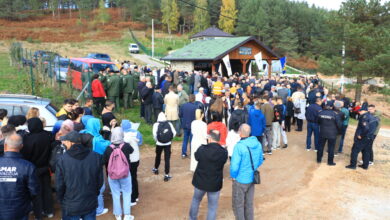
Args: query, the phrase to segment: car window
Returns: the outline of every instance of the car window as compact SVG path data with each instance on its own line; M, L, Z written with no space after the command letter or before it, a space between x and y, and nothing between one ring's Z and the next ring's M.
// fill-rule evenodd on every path
M132 45L132 48L137 48L139 46L135 45Z
M98 73L99 71L104 70L108 67L112 70L115 71L119 71L119 70L116 65L110 64L103 64L99 63L96 63L92 64L92 69L94 73Z
M58 110L54 105L50 104L46 106L46 109L51 113L54 115L56 114Z
M69 64L69 61L60 61L60 66L63 68L68 68Z
M75 60L71 60L70 67L71 69L77 71L81 72L82 70L82 62L80 61Z
M8 117L13 115L13 106L11 105L4 105L2 103L0 108L7 110Z
M14 106L13 113L13 115L26 115L29 109L29 107L27 106Z

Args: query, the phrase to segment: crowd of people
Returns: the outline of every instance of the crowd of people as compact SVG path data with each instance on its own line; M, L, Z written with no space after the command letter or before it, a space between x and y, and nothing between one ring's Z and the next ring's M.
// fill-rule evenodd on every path
M174 136L183 137L181 145L181 159L190 158L189 167L193 174L194 193L189 212L189 219L197 219L200 202L206 193L208 197L208 210L207 219L216 219L220 192L223 186L223 170L226 163L230 160L230 176L232 180L232 202L235 219L254 219L253 204L255 184L259 182L258 170L267 155L271 155L275 150L288 148L288 132L303 132L303 123L307 121L306 151L314 150L317 154L317 163L321 163L326 143L328 155L327 165L335 166L334 157L343 152L344 141L350 118L359 120L354 137L350 164L345 168L356 169L358 154L362 152L363 162L359 167L366 169L374 163L372 146L380 127L380 113L373 104L355 102L341 94L323 87L317 77L258 77L235 73L231 76L222 76L218 73L174 71L169 69L153 70L123 64L120 72L116 73L107 69L93 76L91 87L92 95L82 107L76 99L66 99L57 114L58 121L51 132L45 130L45 121L36 108L31 108L26 116L22 115L7 116L6 110L0 109L1 140L0 145L0 187L5 190L0 191L0 219L28 219L31 206L36 220L54 215L51 176L55 176L55 192L62 209L62 219L93 219L108 212L104 202L103 194L106 189L105 176L111 192L113 204L113 213L117 219L134 219L130 210L139 200L137 169L141 158L139 147L143 144L142 135L129 120L118 120L114 114L122 105L126 109L139 107L140 116L148 124L152 125L152 134L156 144L156 155L152 173L158 176L161 157L164 151L164 182L172 179L170 172L171 147Z

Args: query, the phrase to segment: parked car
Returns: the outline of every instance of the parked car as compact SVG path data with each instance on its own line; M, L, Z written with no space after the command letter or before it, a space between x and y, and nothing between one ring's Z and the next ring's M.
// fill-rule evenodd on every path
M47 64L48 62L52 62L57 59L62 57L57 53L49 51L38 50L34 52L33 59L35 62L36 64L39 58L40 58L44 64Z
M61 81L65 82L67 78L67 75L70 62L70 59L64 58L59 58L56 60L54 60L54 64L52 68L52 76L55 76L57 81Z
M8 117L15 115L26 115L28 111L31 107L35 107L39 109L40 116L46 119L46 125L45 130L51 131L54 125L57 121L56 115L57 111L58 111L56 107L52 105L50 100L36 96L19 94L0 94L0 108L6 109L8 112Z
M138 55L139 51L139 46L137 44L131 43L129 44L129 48L128 48L130 53L137 53Z
M111 59L109 55L108 54L98 53L90 53L85 57L89 58L101 60L105 60L106 61L111 62Z

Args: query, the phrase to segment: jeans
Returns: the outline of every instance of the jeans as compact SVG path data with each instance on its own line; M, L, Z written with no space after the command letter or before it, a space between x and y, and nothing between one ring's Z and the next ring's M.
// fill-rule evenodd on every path
M318 123L308 122L307 125L307 130L306 147L307 149L311 149L311 140L312 134L314 134L315 150L318 150L319 146L319 127Z
M70 216L66 215L65 211L63 209L62 214L63 212L62 219L63 220L81 220L79 219L86 220L96 220L96 210L94 210L87 214L78 216Z
M207 193L208 201L208 205L207 220L215 220L216 218L220 193L220 191L214 192L208 192L199 189L195 187L194 189L194 193L191 205L190 210L189 216L190 220L197 220L200 202L202 201L203 196Z
M254 218L254 210L253 206L254 194L255 187L253 183L247 184L243 184L236 182L238 181L233 181L232 194L232 202L233 210L236 220L253 220Z
M187 149L188 143L191 143L192 137L191 129L183 129L183 136L184 134L182 145L182 155L187 155Z
M155 169L158 169L159 166L161 161L161 156L163 149L164 151L165 169L165 174L167 174L168 176L170 169L170 161L171 149L171 145L162 146L158 145L156 145L156 152L155 165Z
M54 213L52 192L50 175L48 171L48 170L46 172L46 173L37 176L38 178L39 183L40 187L40 191L38 195L36 196L32 202L33 206L34 215L36 219L42 219L42 212L46 214L52 214ZM47 167L45 168L40 168L42 169L49 169Z
M108 180L110 187L112 195L113 203L113 214L116 215L130 215L131 213L130 205L131 203L132 185L131 174L129 173L127 177L120 179L114 180L109 177L108 176ZM121 201L121 195L122 193L123 203L123 212L122 214Z
M136 200L139 196L138 185L137 174L137 170L139 165L139 161L135 162L131 162L130 165L130 169L132 184L131 202L136 202Z
M333 163L334 155L334 151L336 140L336 138L331 138L333 139L328 138L320 137L320 146L317 152L317 162L321 162L323 154L324 148L327 141L328 143L328 164Z
M297 121L297 131L302 131L303 124L303 120L298 118L296 119Z
M263 134L263 142L262 146L263 148L263 152L267 152L266 151L265 147L267 146L269 152L270 151L272 150L272 139L273 141L272 132L272 128L271 126L267 126Z
M344 142L345 137L348 126L349 125L343 125L342 129L341 140L340 138L340 143L339 147L338 152L341 153L343 152L343 148Z
M101 214L103 212L104 208L104 199L103 194L105 190L105 184L103 181L103 184L100 190L100 192L98 196L98 207L96 208L96 212L97 214Z

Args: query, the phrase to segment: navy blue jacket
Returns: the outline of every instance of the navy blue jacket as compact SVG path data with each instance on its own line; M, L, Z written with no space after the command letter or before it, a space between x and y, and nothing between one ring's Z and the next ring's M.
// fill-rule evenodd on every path
M30 162L23 159L21 153L11 152L5 152L3 157L0 157L0 220L16 220L21 219L27 215L31 210L31 205L32 199L39 193L39 186L35 172L35 166Z
M307 121L310 122L314 123L318 123L318 116L319 112L323 109L318 104L314 103L315 104L310 104L306 110L305 115Z
M355 133L355 137L356 139L359 135L360 136L363 138L373 139L374 138L374 134L379 122L378 123L378 119L369 113L362 114L359 118L358 126Z
M320 128L320 137L325 138L332 139L336 139L337 136L340 132L342 128L342 124L343 122L338 114L334 111L329 109L325 109L318 114L318 121Z
M184 104L180 107L179 114L180 119L181 117L181 121L183 129L191 129L191 124L194 119L195 121L195 113L196 109L198 109L197 105L194 103L189 102Z

